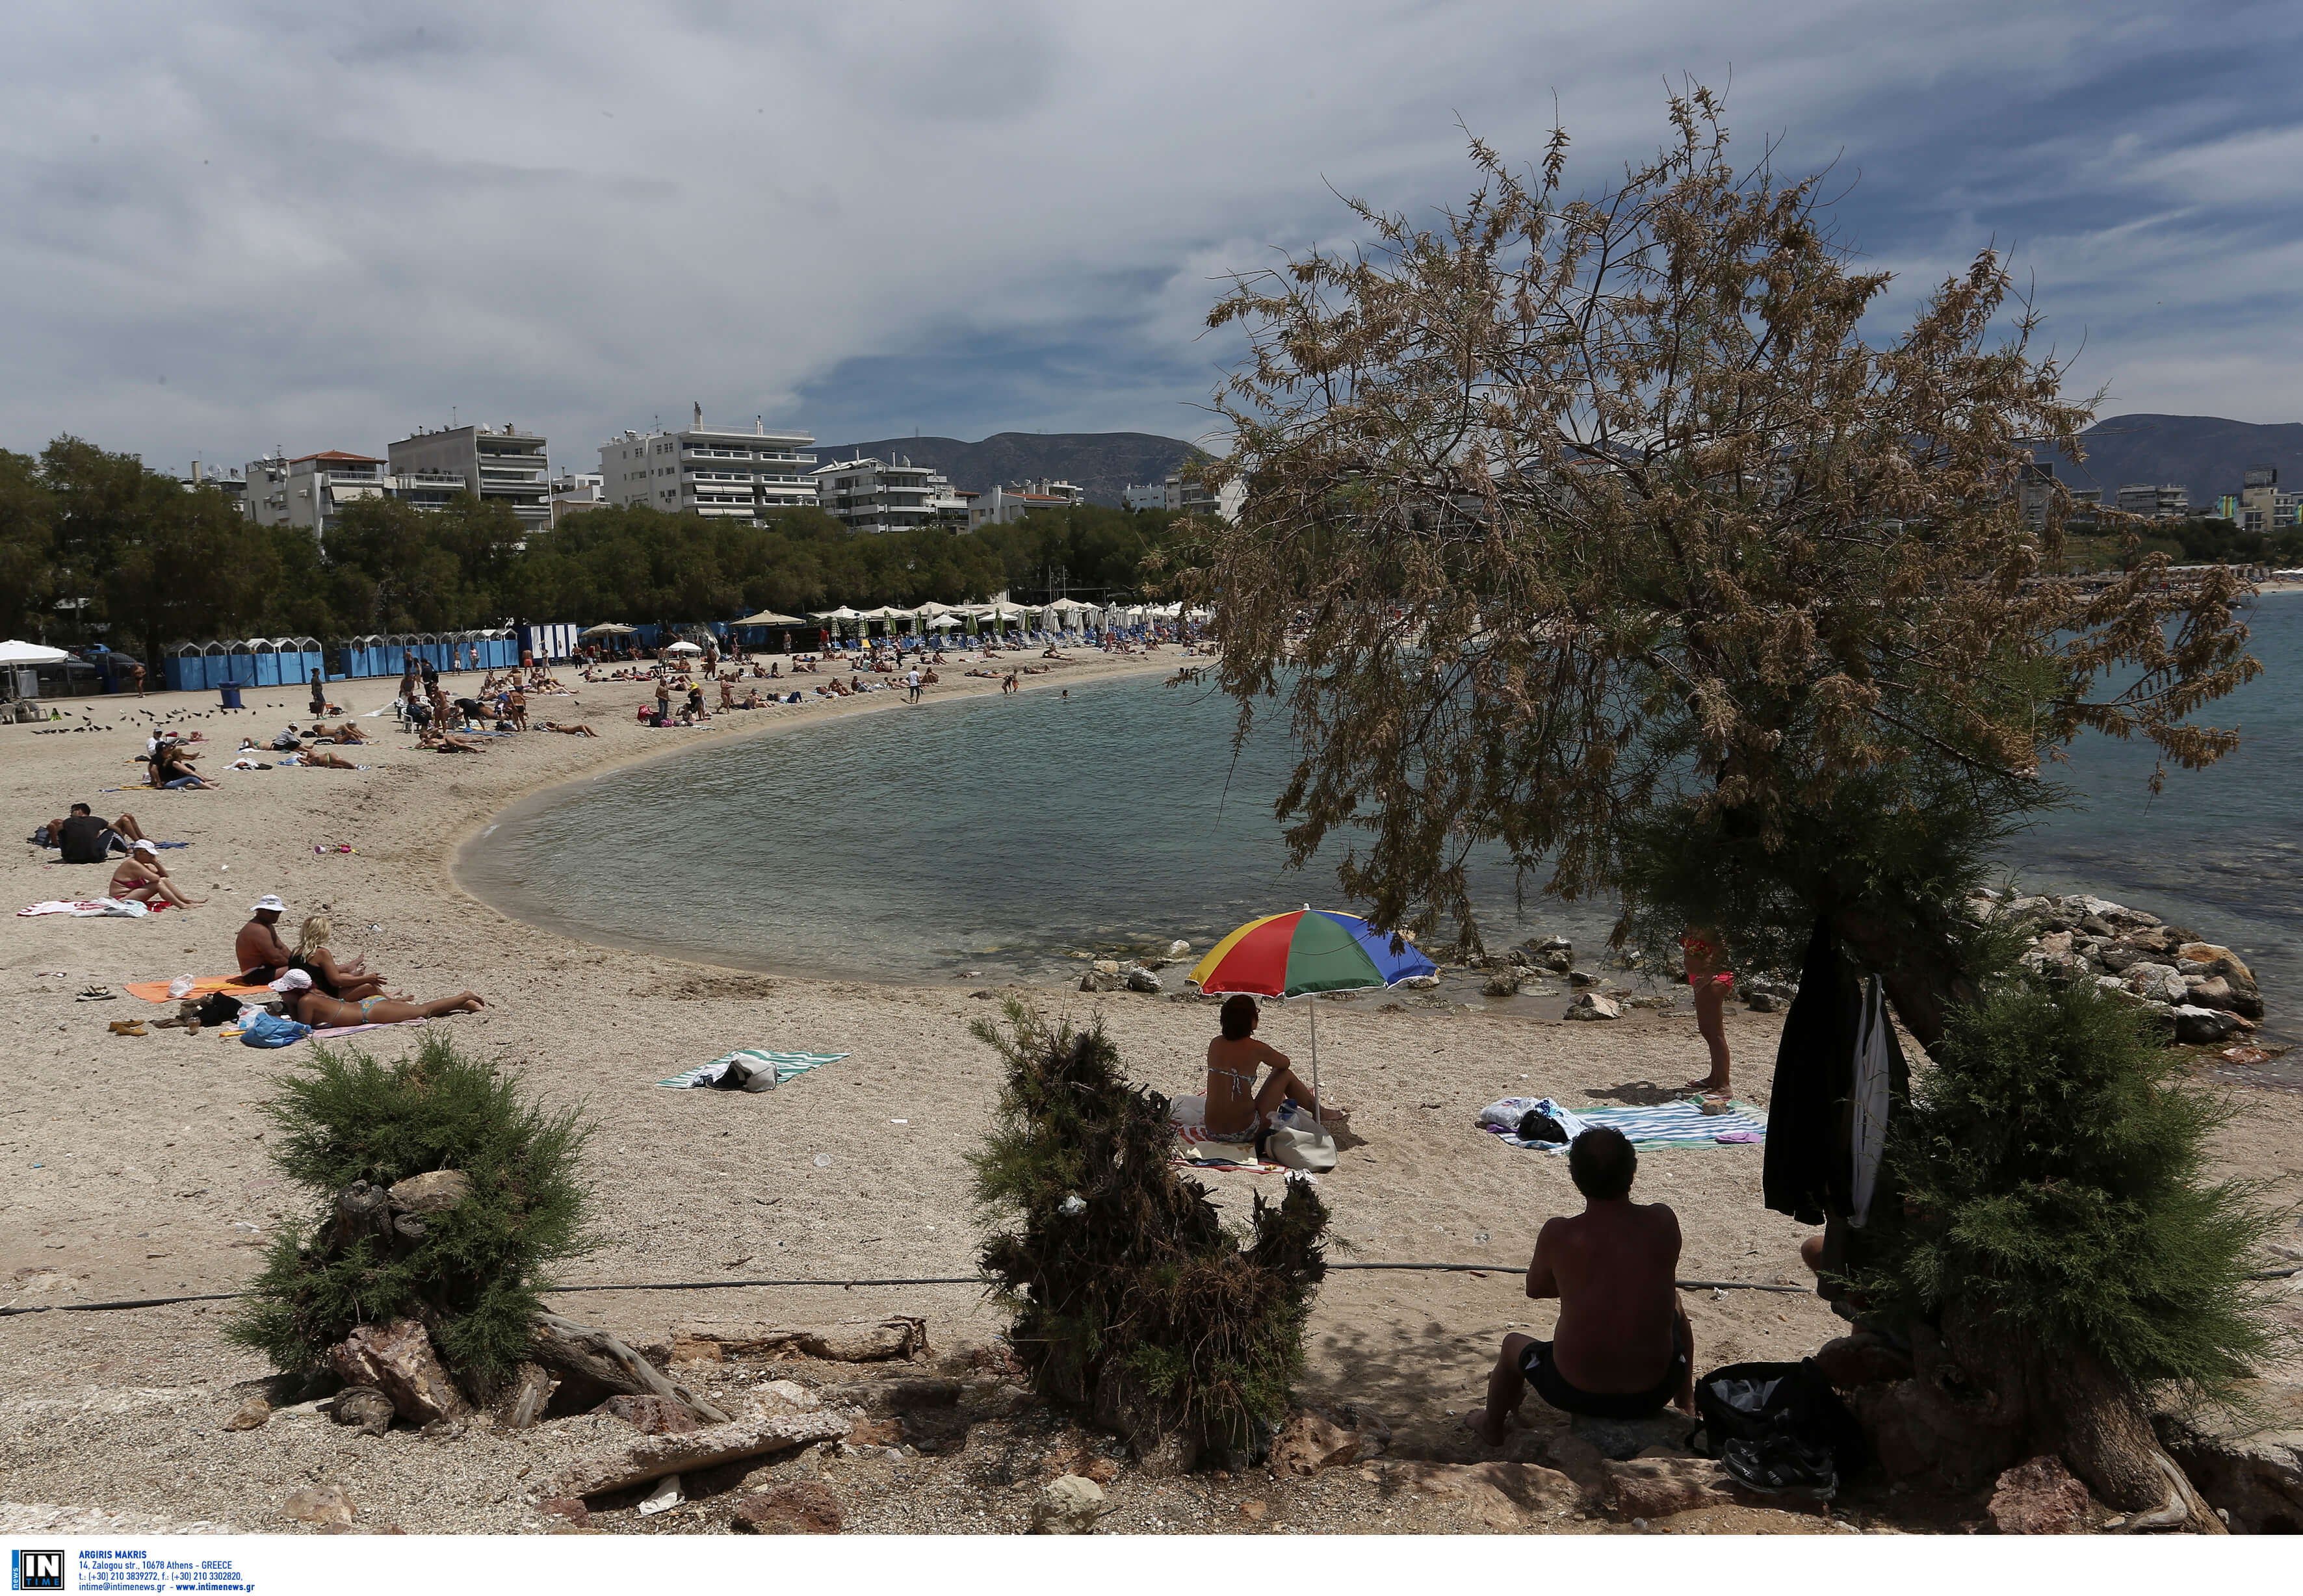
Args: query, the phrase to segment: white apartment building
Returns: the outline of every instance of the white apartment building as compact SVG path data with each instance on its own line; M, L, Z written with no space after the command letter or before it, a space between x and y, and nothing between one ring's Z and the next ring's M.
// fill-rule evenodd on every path
M607 503L603 475L596 473L571 473L560 474L553 479L550 491L553 524L556 525L569 515L604 507Z
M860 457L822 466L814 473L819 507L857 532L881 533L908 530L965 520L968 503L943 474L900 457L891 461Z
M2274 467L2260 466L2246 469L2240 493L2223 496L2217 508L2221 517L2233 522L2241 531L2265 533L2303 523L2303 495L2281 491L2278 486L2278 470Z
M967 509L967 525L972 528L990 524L1020 521L1030 511L1067 508L1084 502L1084 491L1066 481L1043 479L1017 484L998 485L975 496Z
M291 459L278 455L246 465L245 511L261 525L291 525L307 528L322 542L337 524L345 507L363 500L390 498L428 511L444 508L467 489L467 480L459 474L437 471L390 472L384 460L337 449Z
M527 532L547 529L553 521L546 440L543 435L526 433L507 422L501 430L475 425L422 431L388 445L388 464L392 474L443 474L461 476L485 502L508 504Z
M1244 500L1245 483L1236 477L1211 493L1197 477L1177 473L1168 475L1161 483L1126 486L1123 491L1123 503L1128 510L1158 509L1212 514L1228 522L1236 520Z
M2130 483L2122 485L2117 491L2116 508L2122 512L2160 519L2183 519L2190 514L2187 488L2175 484Z
M804 451L815 439L806 432L769 432L762 422L750 431L704 428L699 411L696 424L686 430L624 431L600 448L601 476L605 502L620 506L644 505L663 512L755 519L774 510L816 505L815 455Z

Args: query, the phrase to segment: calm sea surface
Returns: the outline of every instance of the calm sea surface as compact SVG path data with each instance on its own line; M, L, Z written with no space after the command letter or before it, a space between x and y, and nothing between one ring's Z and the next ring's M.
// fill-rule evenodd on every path
M1329 862L1290 873L1270 806L1286 769L1287 742L1276 727L1233 757L1229 707L1210 691L1138 680L870 714L795 734L698 748L675 760L611 774L511 811L468 851L460 869L472 887L511 913L595 940L690 953L719 964L890 979L1047 977L1071 955L1186 937L1201 947L1249 917L1308 903L1344 908ZM2086 806L2048 817L2009 850L2031 890L2089 891L2151 911L2240 952L2266 986L2276 1030L2303 1004L2303 595L2269 596L2251 617L2265 673L2213 717L2247 735L2242 751L2206 773L2172 772L2161 796L2148 794L2149 749L2090 738L2063 773ZM1493 862L1474 878L1492 945L1554 930L1596 948L1613 916L1603 906L1514 902L1509 869Z

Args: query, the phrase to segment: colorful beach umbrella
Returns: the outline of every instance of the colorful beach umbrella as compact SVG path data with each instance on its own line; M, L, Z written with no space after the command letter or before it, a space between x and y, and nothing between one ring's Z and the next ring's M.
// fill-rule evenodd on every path
M1408 943L1394 953L1392 934L1374 929L1363 918L1334 911L1314 911L1308 905L1298 911L1267 916L1240 927L1218 942L1185 979L1205 994L1244 994L1284 999L1330 992L1385 988L1405 979L1436 974L1436 965ZM1311 1012L1312 1093L1320 1096L1315 1004Z
M1377 930L1361 917L1333 911L1314 911L1307 905L1302 910L1263 917L1237 928L1220 940L1185 978L1204 993L1244 994L1285 998L1335 991L1382 988L1411 978L1435 974L1436 965L1409 944L1394 953L1392 934Z

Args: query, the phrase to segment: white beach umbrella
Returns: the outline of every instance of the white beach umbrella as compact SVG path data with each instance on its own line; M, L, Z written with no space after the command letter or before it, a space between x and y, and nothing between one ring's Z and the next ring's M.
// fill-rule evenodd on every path
M0 643L0 665L32 665L58 663L68 657L66 651L17 640L10 640Z

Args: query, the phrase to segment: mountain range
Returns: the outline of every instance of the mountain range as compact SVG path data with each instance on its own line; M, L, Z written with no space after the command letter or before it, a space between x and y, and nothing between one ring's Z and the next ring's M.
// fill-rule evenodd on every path
M2114 501L2119 486L2130 483L2182 484L2195 513L2213 511L2219 495L2238 493L2248 466L2269 466L2279 469L2282 488L2303 487L2303 424L2250 424L2215 417L2132 413L2102 420L2081 434L2088 458L2077 466L2045 449L2038 458L2054 462L2058 479L2076 487L2101 487L2105 502Z
M2044 449L2038 458L2054 461L2058 477L2075 487L2100 487L2107 502L2126 483L2182 484L2195 510L2212 511L2219 495L2237 492L2248 467L2268 465L2280 470L2282 485L2303 488L2303 422L2263 425L2215 417L2140 413L2105 418L2082 433L2088 458L2076 466ZM995 485L1048 477L1076 483L1091 502L1118 507L1125 485L1159 481L1195 450L1185 441L1142 433L1052 433L1009 432L973 442L932 435L820 446L815 451L823 463L859 455L886 459L900 458L942 471L959 488L983 491Z
M1054 433L1009 432L971 443L948 437L919 436L815 447L821 463L860 456L890 461L898 458L943 472L958 489L985 491L991 487L1043 478L1068 481L1080 487L1089 502L1119 508L1124 486L1159 482L1194 449L1184 441L1140 433Z

